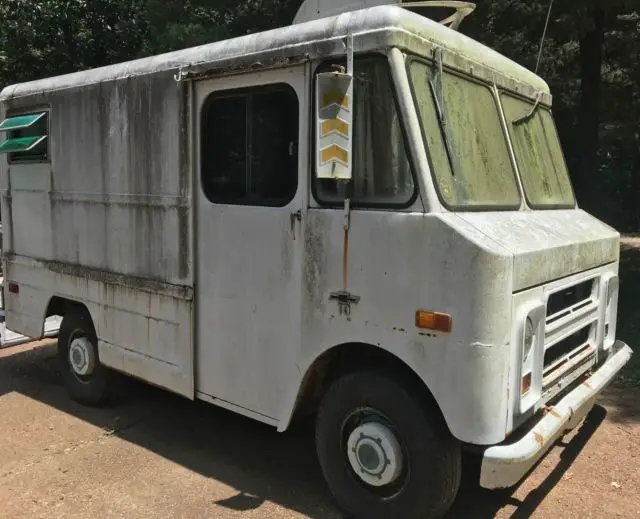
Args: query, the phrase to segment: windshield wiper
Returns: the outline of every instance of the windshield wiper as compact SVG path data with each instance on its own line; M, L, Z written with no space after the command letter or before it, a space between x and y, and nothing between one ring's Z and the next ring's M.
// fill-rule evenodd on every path
M529 121L535 114L540 104L542 99L543 93L544 92L540 91L537 96L536 101L530 112L524 115L523 116L512 121L512 125L516 126Z
M434 79L429 79L429 84L435 103L446 152L452 175L455 177L455 170L453 160L453 155L448 130L445 113L444 96L443 76L442 53L442 48L438 47L435 52L436 71Z

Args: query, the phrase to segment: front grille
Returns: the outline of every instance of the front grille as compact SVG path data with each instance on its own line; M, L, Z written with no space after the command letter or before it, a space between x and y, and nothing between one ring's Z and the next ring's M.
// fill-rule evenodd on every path
M599 317L598 278L592 278L553 292L548 296L546 313L544 354L542 384L544 395L550 395L556 390L552 389L572 374L586 369L589 364L594 362L596 357L595 341Z

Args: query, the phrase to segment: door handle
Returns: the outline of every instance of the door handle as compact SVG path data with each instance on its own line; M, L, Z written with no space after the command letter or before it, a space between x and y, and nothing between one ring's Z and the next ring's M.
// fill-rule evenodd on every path
M296 238L295 229L296 225L296 221L301 222L302 220L302 213L300 209L297 210L297 211L290 214L290 221L291 231L294 241Z

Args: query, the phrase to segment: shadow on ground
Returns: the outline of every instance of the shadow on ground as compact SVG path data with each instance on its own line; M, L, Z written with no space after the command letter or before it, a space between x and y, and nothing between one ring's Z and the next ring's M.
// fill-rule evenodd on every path
M100 409L85 408L71 401L64 390L56 361L55 346L47 345L26 351L7 352L0 365L0 395L15 391L100 427L109 435L115 435L208 478L212 478L236 489L238 495L215 504L233 510L241 511L258 508L266 499L312 518L325 519L340 518L325 489L314 452L312 427L307 422L282 435L268 427L204 403L187 401L177 396L132 380L123 381L120 396L111 407ZM510 516L514 519L529 517L560 479L607 414L603 408L597 407L562 454L562 461L538 488L521 501L514 498L515 491L489 492L479 488L474 467L467 471L457 502L447 519L472 518L478 519L493 518L498 511L506 507L516 511Z

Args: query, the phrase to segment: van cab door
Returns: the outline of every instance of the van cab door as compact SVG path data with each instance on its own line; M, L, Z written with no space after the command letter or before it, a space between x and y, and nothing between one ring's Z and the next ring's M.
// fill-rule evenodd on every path
M283 403L287 378L295 368L301 333L301 279L308 183L308 82L307 64L201 81L195 84L196 120L196 169L194 195L197 199L195 246L197 251L196 312L196 389L200 398L211 400L241 412L243 408L256 418L275 423Z

